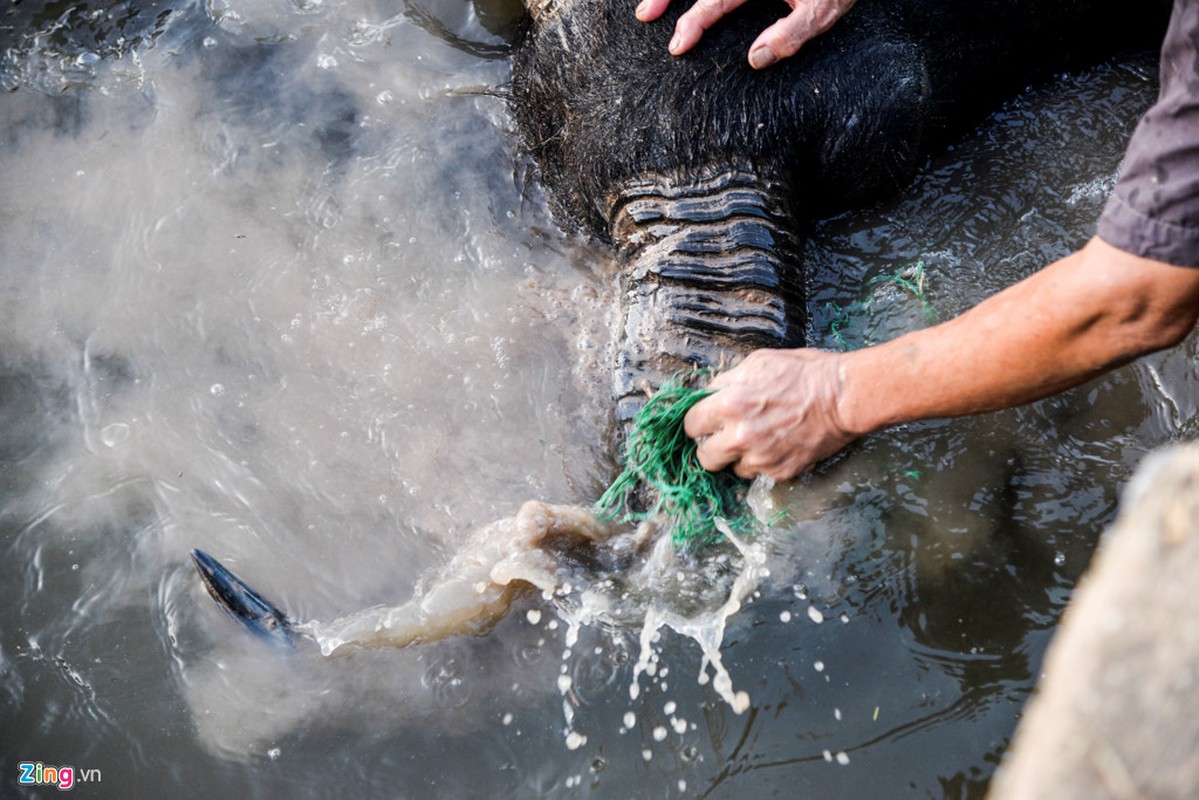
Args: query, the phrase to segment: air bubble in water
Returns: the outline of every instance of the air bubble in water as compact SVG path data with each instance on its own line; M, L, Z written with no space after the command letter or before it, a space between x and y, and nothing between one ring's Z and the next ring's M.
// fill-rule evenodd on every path
M115 447L127 439L130 431L129 425L122 423L114 423L103 428L101 432L101 440L105 446L111 448Z

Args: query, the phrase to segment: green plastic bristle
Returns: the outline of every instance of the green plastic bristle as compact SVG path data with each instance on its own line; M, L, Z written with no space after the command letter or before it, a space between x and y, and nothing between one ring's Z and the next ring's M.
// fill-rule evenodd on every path
M735 530L745 526L748 520L743 498L747 482L728 472L711 473L701 467L696 456L696 443L685 434L683 423L686 412L712 391L687 387L685 376L677 376L662 387L634 417L626 444L624 468L595 505L596 514L604 518L636 523L663 514L667 517L675 546L697 549L719 541L723 536L715 525L716 518L724 518ZM640 484L652 489L657 498L652 508L637 512L631 504Z

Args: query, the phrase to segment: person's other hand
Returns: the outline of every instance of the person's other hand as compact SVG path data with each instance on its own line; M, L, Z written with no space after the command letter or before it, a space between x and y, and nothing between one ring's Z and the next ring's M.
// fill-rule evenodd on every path
M786 0L793 11L763 31L750 47L749 62L754 69L763 69L797 52L803 44L827 30L852 7L854 0ZM724 16L743 4L747 0L698 0L679 19L668 50L674 55L685 53L699 41L703 33ZM661 16L672 0L642 0L636 11L637 19L649 23Z
M834 454L857 437L841 423L838 407L841 383L838 354L806 348L793 350L756 350L736 367L715 377L709 387L716 391L695 405L683 421L687 435L699 442L697 454L701 467L714 472L731 465L738 476L750 479L760 474L786 481L812 468L817 462Z

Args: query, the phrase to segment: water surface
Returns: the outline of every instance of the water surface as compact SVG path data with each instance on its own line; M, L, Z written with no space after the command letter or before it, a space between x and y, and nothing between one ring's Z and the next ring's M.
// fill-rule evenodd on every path
M613 282L604 248L561 233L518 151L503 101L517 11L499 4L215 0L202 6L91 8L27 2L0 17L0 235L0 780L5 792L44 797L16 785L18 760L101 770L102 780L75 787L87 796L654 796L979 797L1036 678L1045 645L1131 470L1148 449L1193 433L1195 340L1055 399L984 418L910 425L866 439L818 475L775 493L792 515L764 537L771 574L727 631L723 659L753 707L739 716L698 680L699 647L667 630L656 643L656 671L629 691L640 650L636 625L587 625L571 645L554 605L532 595L486 636L344 658L281 657L238 631L205 597L186 556L197 545L221 558L297 617L326 619L374 604L401 601L477 527L513 513L525 499L589 504L615 467L604 373ZM1153 58L1135 58L1032 87L926 168L911 189L882 206L819 224L807 249L812 342L830 348L861 346L953 314L1086 241L1115 178L1126 135L1154 95ZM925 303L885 275L914 277L922 263Z

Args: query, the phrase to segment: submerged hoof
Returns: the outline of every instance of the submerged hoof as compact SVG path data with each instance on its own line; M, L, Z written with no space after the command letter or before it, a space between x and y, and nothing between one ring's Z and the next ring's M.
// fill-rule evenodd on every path
M289 648L294 646L294 635L291 622L282 611L249 586L214 558L201 550L196 549L190 554L207 592L227 613L254 634L277 645Z

